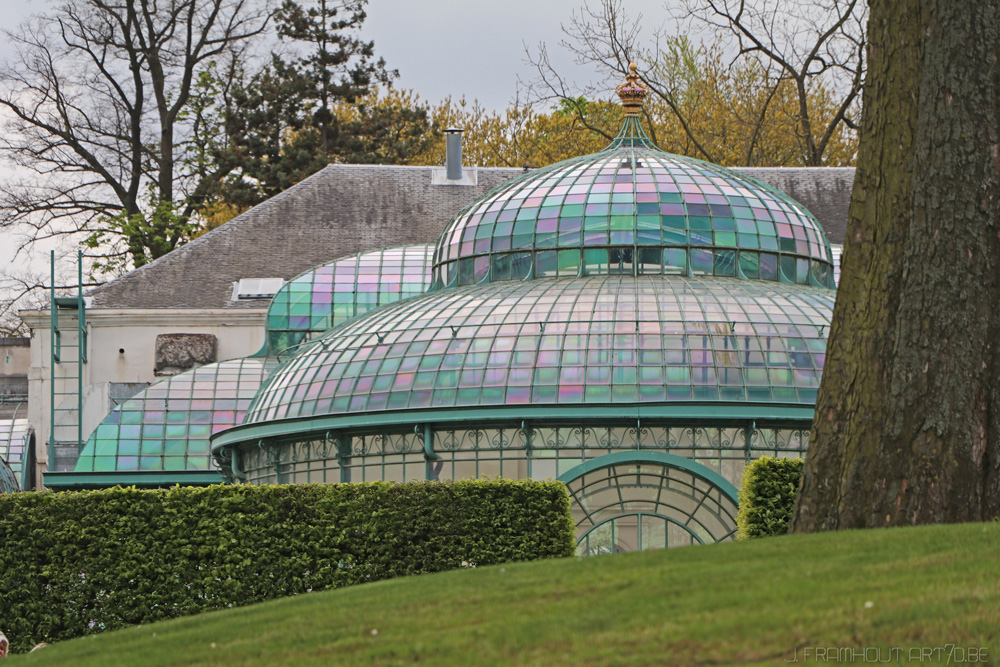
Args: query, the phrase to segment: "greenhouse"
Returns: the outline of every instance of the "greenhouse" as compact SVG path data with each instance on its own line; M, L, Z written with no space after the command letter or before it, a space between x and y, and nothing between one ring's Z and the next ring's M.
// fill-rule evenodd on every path
M455 215L435 246L423 245L374 250L335 260L291 280L275 295L267 313L266 347L253 357L206 365L152 385L114 410L90 437L75 472L132 482L148 472L161 484L198 474L199 480L257 484L510 478L558 478L569 486L581 553L602 553L728 540L736 535L737 487L744 466L762 455L801 457L808 442L834 298L834 257L821 227L807 210L782 192L719 166L662 152L644 135L639 120L644 88L633 71L618 90L626 111L621 133L605 150L525 173L493 190Z
M430 287L423 295L371 310L304 343L265 381L240 424L213 436L212 448L224 472L234 481L259 484L484 477L559 478L570 487L582 553L650 548L731 539L736 529L736 486L746 462L763 455L800 456L806 449L835 292L831 248L811 214L784 194L717 166L660 152L645 136L637 120L644 90L633 73L619 89L627 113L621 134L606 150L533 171L498 188L454 217L434 250Z

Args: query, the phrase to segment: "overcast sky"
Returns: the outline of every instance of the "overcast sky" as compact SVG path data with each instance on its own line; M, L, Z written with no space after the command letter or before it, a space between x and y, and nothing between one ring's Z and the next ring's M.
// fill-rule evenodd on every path
M518 78L530 80L533 71L525 61L525 45L534 50L540 42L548 43L550 56L561 72L569 72L568 78L584 84L594 78L594 71L572 65L572 58L556 46L563 37L561 28L583 4L585 0L369 0L362 38L374 40L376 53L385 59L390 68L400 70L397 87L413 89L425 100L435 103L450 95L456 99L464 95L470 101L477 99L487 107L498 109L506 107L516 94ZM12 28L31 15L44 12L56 4L56 0L0 0L4 27ZM631 15L642 13L650 31L664 22L663 0L625 0L626 9ZM0 267L10 265L16 240L0 231ZM0 60L8 60L13 53L5 37L0 35ZM46 270L47 260L42 258L39 252L30 264L37 270ZM15 265L22 266L25 260L19 257Z
M426 101L437 102L446 96L474 98L493 108L503 108L515 95L518 77L531 78L531 69L525 62L524 44L533 48L540 42L549 43L551 55L583 82L593 74L585 68L574 68L568 55L558 55L557 43L563 38L561 28L587 0L369 0L362 36L375 42L376 53L386 59L388 65L400 72L399 87L415 89ZM56 4L56 0L0 0L3 18L0 27L12 28L30 15L44 12ZM642 14L650 32L665 21L664 0L625 0L625 7L630 16ZM0 58L5 59L12 53L6 38L0 37Z

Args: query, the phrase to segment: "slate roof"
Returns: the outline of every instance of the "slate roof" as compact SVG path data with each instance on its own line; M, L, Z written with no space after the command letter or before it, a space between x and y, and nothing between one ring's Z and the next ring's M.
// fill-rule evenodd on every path
M818 220L823 227L831 244L843 245L848 219L848 211L856 168L824 168L740 168L735 170L755 178L784 192L805 206Z
M267 299L232 300L232 283L241 278L291 278L306 270L340 256L393 245L435 242L448 221L462 208L505 181L524 172L520 169L479 168L476 186L431 185L433 167L362 165L332 165L227 223L151 263L89 292L94 297L93 308L266 308ZM787 192L813 212L827 231L832 243L842 243L854 169L755 168L737 170Z

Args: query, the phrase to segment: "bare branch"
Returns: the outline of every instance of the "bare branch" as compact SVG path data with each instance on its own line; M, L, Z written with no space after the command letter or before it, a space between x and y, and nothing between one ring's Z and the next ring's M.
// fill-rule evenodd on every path
M0 111L4 111L4 130L0 135L0 155L18 168L21 182L0 184L0 229L22 228L31 231L33 239L101 233L109 240L126 232L127 227L108 223L118 216L148 216L164 202L187 211L188 201L177 201L176 192L200 192L197 174L187 172L177 158L191 133L191 121L187 113L193 82L216 58L264 34L270 24L271 0L65 0L52 13L38 16L6 34L17 52L12 61L0 65ZM169 250L184 238L184 217L175 216L180 227L167 231L168 246L153 248L137 237L129 240L137 264Z

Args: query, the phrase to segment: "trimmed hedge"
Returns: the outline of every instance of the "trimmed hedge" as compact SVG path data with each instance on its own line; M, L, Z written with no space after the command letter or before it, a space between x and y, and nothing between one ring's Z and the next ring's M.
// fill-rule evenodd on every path
M575 543L568 494L561 482L497 481L438 483L253 486L218 486L161 490L116 489L82 492L4 494L0 498L0 622L16 653L39 644L148 622L333 587L461 567L573 555Z
M796 499L804 461L800 459L761 457L746 467L739 493L738 540L744 540L757 537L785 534L787 530Z

